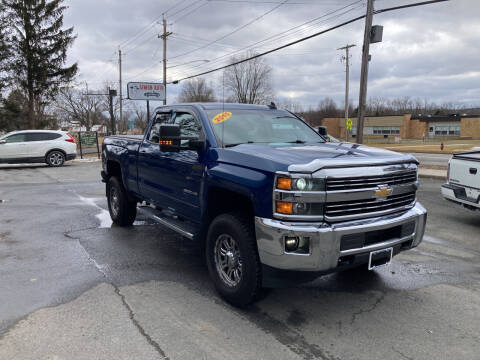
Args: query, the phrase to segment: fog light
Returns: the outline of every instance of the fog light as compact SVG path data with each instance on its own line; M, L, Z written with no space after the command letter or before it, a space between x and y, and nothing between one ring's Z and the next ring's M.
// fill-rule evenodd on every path
M293 251L297 250L299 243L299 238L297 237L285 237L285 250L289 252L293 252Z

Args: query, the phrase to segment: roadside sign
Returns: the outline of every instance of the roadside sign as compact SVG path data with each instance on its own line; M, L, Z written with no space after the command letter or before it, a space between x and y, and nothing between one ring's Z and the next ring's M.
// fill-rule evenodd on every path
M353 124L352 120L349 118L346 123L346 126L347 130L350 130L348 131L352 130Z
M95 145L96 143L96 133L94 132L85 132L81 133L81 139L80 141L83 146L90 147Z
M129 99L134 100L144 100L163 101L165 98L165 90L164 85L160 83L140 82L129 82L127 85L127 95Z

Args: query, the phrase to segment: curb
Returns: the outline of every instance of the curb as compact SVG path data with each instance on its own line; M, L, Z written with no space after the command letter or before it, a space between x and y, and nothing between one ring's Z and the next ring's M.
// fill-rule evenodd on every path
M423 174L419 173L418 176L419 178L423 178L439 180L446 180L446 174L444 175L427 174Z

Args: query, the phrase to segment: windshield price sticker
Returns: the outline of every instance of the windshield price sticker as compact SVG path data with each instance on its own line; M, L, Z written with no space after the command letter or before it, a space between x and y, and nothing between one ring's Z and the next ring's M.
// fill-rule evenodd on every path
M212 120L213 123L217 124L225 121L231 117L232 115L232 113L230 112L224 112L215 116Z

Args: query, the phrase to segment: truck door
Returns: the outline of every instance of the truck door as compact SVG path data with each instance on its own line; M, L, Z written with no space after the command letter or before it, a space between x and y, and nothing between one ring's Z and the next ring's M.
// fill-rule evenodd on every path
M166 169L167 163L166 159L172 154L160 151L159 140L159 126L163 123L168 123L172 115L172 111L157 113L154 118L151 125L148 129L145 137L138 150L137 164L138 184L139 191L143 198L149 201L159 207L164 208L170 207L174 195L172 191L173 186L172 181L168 176Z
M180 152L175 153L171 153L167 160L169 164L166 168L168 177L174 179L174 187L172 191L175 195L175 202L176 212L180 215L195 222L200 222L201 217L200 206L200 199L204 173L204 169L201 159L204 154L188 148L189 140L182 140ZM186 137L200 139L205 138L200 122L195 113L188 108L177 108L172 122L180 126L181 137Z

